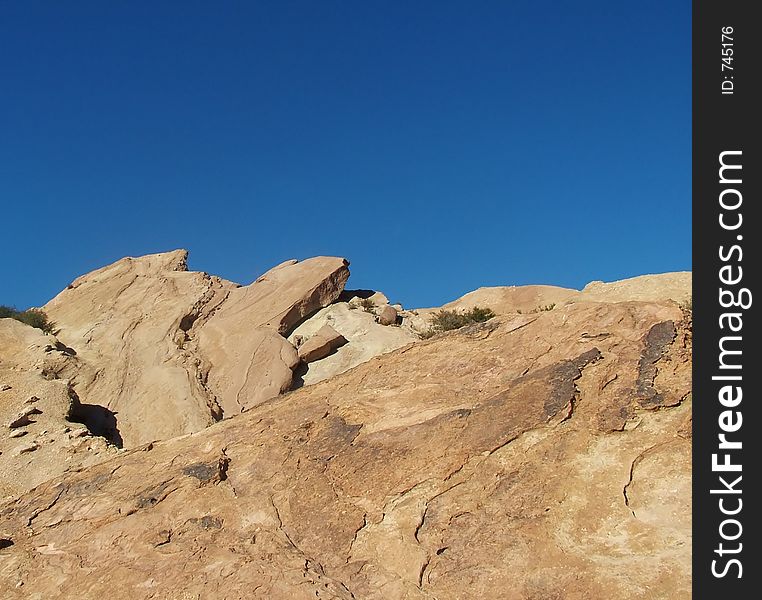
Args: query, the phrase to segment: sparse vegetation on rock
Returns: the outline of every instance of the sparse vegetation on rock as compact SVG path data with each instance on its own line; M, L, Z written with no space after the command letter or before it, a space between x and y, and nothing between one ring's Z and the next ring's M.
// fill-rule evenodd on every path
M474 307L469 310L463 311L449 310L443 309L436 312L432 317L430 329L424 331L420 334L423 339L428 339L437 333L459 329L465 326L476 323L486 321L494 317L495 313L490 308Z
M54 325L43 310L36 308L20 311L10 306L0 305L0 318L11 318L41 330L45 333L52 333Z
M689 598L691 569L691 315L682 307L690 291L690 273L595 285L590 293L543 286L482 288L442 307L406 310L373 290L345 291L349 264L338 256L286 262L246 286L187 269L185 251L122 260L82 277L43 307L55 324L56 340L11 318L0 322L0 552L10 566L0 582L0 598L71 597L143 600L162 597L251 597L278 600L496 597L508 588L519 598L582 600L593 597ZM458 330L462 332L418 343L417 332ZM556 315L518 316L548 311L563 307ZM127 452L107 442L118 438Z

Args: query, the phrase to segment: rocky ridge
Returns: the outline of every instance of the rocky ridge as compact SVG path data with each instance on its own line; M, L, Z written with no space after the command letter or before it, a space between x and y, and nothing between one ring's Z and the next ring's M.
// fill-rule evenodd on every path
M67 471L48 472L0 508L0 593L7 598L486 598L527 599L613 597L649 599L690 597L690 395L691 314L683 305L691 275L677 274L590 286L581 292L559 288L483 288L449 306L489 306L498 314L489 321L419 340L430 312L394 308L400 323L384 326L378 322L389 302L382 295L342 291L346 282L344 259L322 259L281 265L247 287L186 270L184 252L120 262L78 280L45 308L62 328L56 339L0 320L0 341L8 348L27 348L32 354L0 353L0 385L8 380L6 419L14 419L33 387L21 387L20 378L57 387L37 394L61 397L56 409L45 405L42 415L71 413L73 388L80 405L108 398L109 388L140 375L107 409L130 421L151 416L150 434L168 439L146 442L136 424L125 428L128 451L105 445L94 465L76 455ZM298 349L327 326L348 342L308 365L300 361ZM194 409L198 422L172 413ZM226 418L218 423L214 403Z

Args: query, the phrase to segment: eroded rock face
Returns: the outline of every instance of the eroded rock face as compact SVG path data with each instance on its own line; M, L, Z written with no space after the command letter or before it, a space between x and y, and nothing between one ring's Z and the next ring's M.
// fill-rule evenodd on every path
M346 259L319 257L300 262L290 261L276 267L250 285L244 287L207 274L187 271L187 251L177 251L122 260L79 278L43 308L58 327L57 338L78 352L78 370L72 377L78 394L90 404L99 405L117 415L119 439L127 447L197 431L230 414L237 414L246 407L268 399L290 388L297 360L296 351L282 335L303 318L338 297L349 274Z
M578 302L537 313L505 315L404 347L361 364L343 374L251 407L246 413L190 435L126 452L114 460L51 481L0 508L0 595L5 598L315 598L366 599L501 598L513 600L615 598L690 598L690 317L673 302Z
M273 268L250 285L233 290L219 309L197 329L197 349L208 365L208 386L215 394L226 414L234 414L278 395L291 387L294 368L300 363L295 347L283 337L304 319L321 308L330 304L339 297L349 276L348 263L344 258L318 257L299 262L288 262Z
M101 436L93 436L85 426L74 420L82 417L85 409L72 391L68 377L78 371L77 357L53 337L12 319L0 319L0 499L15 497L56 476L69 469L76 469L105 460L119 452Z

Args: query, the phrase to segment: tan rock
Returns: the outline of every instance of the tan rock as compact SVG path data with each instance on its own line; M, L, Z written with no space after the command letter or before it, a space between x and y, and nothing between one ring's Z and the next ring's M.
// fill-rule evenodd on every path
M608 283L598 281L589 283L581 292L581 298L590 301L610 302L633 301L658 302L665 300L671 300L683 305L691 299L692 291L692 272L675 272L652 275L645 275Z
M206 274L187 271L187 251L177 251L122 260L79 278L44 307L59 330L58 339L77 356L77 371L68 373L84 403L105 409L102 418L111 419L110 431L117 441L128 447L197 431L228 414L234 414L289 389L298 360L295 349L282 336L303 318L338 297L349 274L345 259L320 257L299 262L286 261L245 287Z
M344 258L318 257L299 262L287 262L269 271L250 285L232 291L229 297L198 332L198 352L209 365L207 385L214 392L226 414L236 414L290 389L293 381L293 371L299 363L296 348L282 336L306 317L338 298L349 275L348 263Z
M114 436L127 446L196 431L214 422L221 414L214 395L205 388L200 363L184 346L188 343L188 333L194 323L214 310L236 285L201 272L187 272L187 251L178 251L125 259L81 277L47 304L44 308L59 330L57 338L76 353L79 369L71 378L83 403L104 407L112 415L118 415Z
M35 441L31 442L23 445L16 448L14 452L14 456L19 456L23 454L30 453L35 451L39 448L39 444Z
M98 459L88 453L66 452L64 440L57 439L39 446L34 452L35 461L30 469L28 454L17 452L17 436L42 435L43 431L55 431L65 427L69 419L78 409L78 399L72 395L68 380L55 378L57 373L73 373L78 370L77 357L57 348L57 339L12 319L0 319L0 379L8 382L10 389L5 391L0 399L0 423L10 423L20 418L30 423L24 428L18 427L10 430L6 436L0 436L0 499L18 495L70 469L75 469L95 463L116 453L101 437L93 442L104 450ZM32 398L38 399L30 404Z
M349 342L321 360L309 364L305 372L300 373L300 384L310 385L335 376L383 354L387 353L407 345L419 339L418 335L403 322L403 327L385 327L376 322L373 314L354 307L352 297L347 301L340 301L326 307L298 326L289 338L293 343L299 337L306 339L313 335L327 323Z
M326 323L317 332L300 346L298 352L299 358L306 363L310 363L324 358L340 347L347 343L347 339Z
M384 305L380 310L378 314L378 320L379 324L386 326L396 324L398 315L396 309L389 305Z
M8 428L13 429L29 425L32 421L30 417L35 411L23 411L12 418L8 423Z
M690 412L690 315L671 302L579 302L538 313L505 315L378 356L338 376L273 399L196 434L164 441L47 482L0 508L0 533L13 542L0 590L2 598L59 597L130 599L198 597L292 599L312 598L369 599L493 598L586 600L590 598L691 598L690 441L684 437Z
M684 304L691 296L692 277L690 272L677 272L652 275L646 275L608 283L598 281L589 283L582 291L547 285L510 286L496 287L482 287L442 306L441 309L454 310L470 309L474 307L491 308L496 314L528 313L541 312L570 303L583 301L610 302L638 301L655 302L670 300ZM418 309L417 312L426 316L439 309Z

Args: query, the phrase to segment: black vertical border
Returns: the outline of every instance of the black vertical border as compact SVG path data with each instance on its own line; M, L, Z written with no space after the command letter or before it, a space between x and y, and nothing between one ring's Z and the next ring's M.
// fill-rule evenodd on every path
M692 159L693 227L693 557L693 599L734 599L759 598L762 593L760 551L759 513L762 509L758 489L762 480L760 465L762 430L760 379L762 371L756 348L760 342L757 312L762 302L762 289L758 286L760 225L760 181L762 174L760 124L762 117L760 42L762 37L761 3L748 0L693 0L693 155ZM720 308L719 288L734 289L719 282L719 268L727 263L720 260L719 247L727 249L734 244L741 244L743 279L735 288L747 287L753 295L752 307L743 311L742 372L743 400L737 409L742 411L742 427L733 437L742 441L743 449L733 452L733 460L742 462L742 473L720 473L712 471L712 454L718 453L719 416L725 408L717 401L720 387L728 384L712 380L712 375L718 375L719 340L729 332L720 330L719 316L730 309ZM743 225L735 232L724 231L719 225L719 193L728 186L720 186L719 154L727 150L742 150L742 183L737 186L743 197ZM743 509L736 517L743 525L743 533L736 542L724 542L720 536L720 524L728 517L721 513L717 502L723 496L709 491L723 487L718 478L721 474L731 481L741 474ZM722 27L733 27L733 71L722 71ZM737 568L732 567L724 578L712 575L712 561L717 560L716 569L721 572L726 561L734 557L739 558L744 569L739 580ZM740 543L744 546L739 554L720 556L716 551L721 541L729 548ZM732 75L733 94L722 94L722 82ZM728 507L734 506L728 494Z

